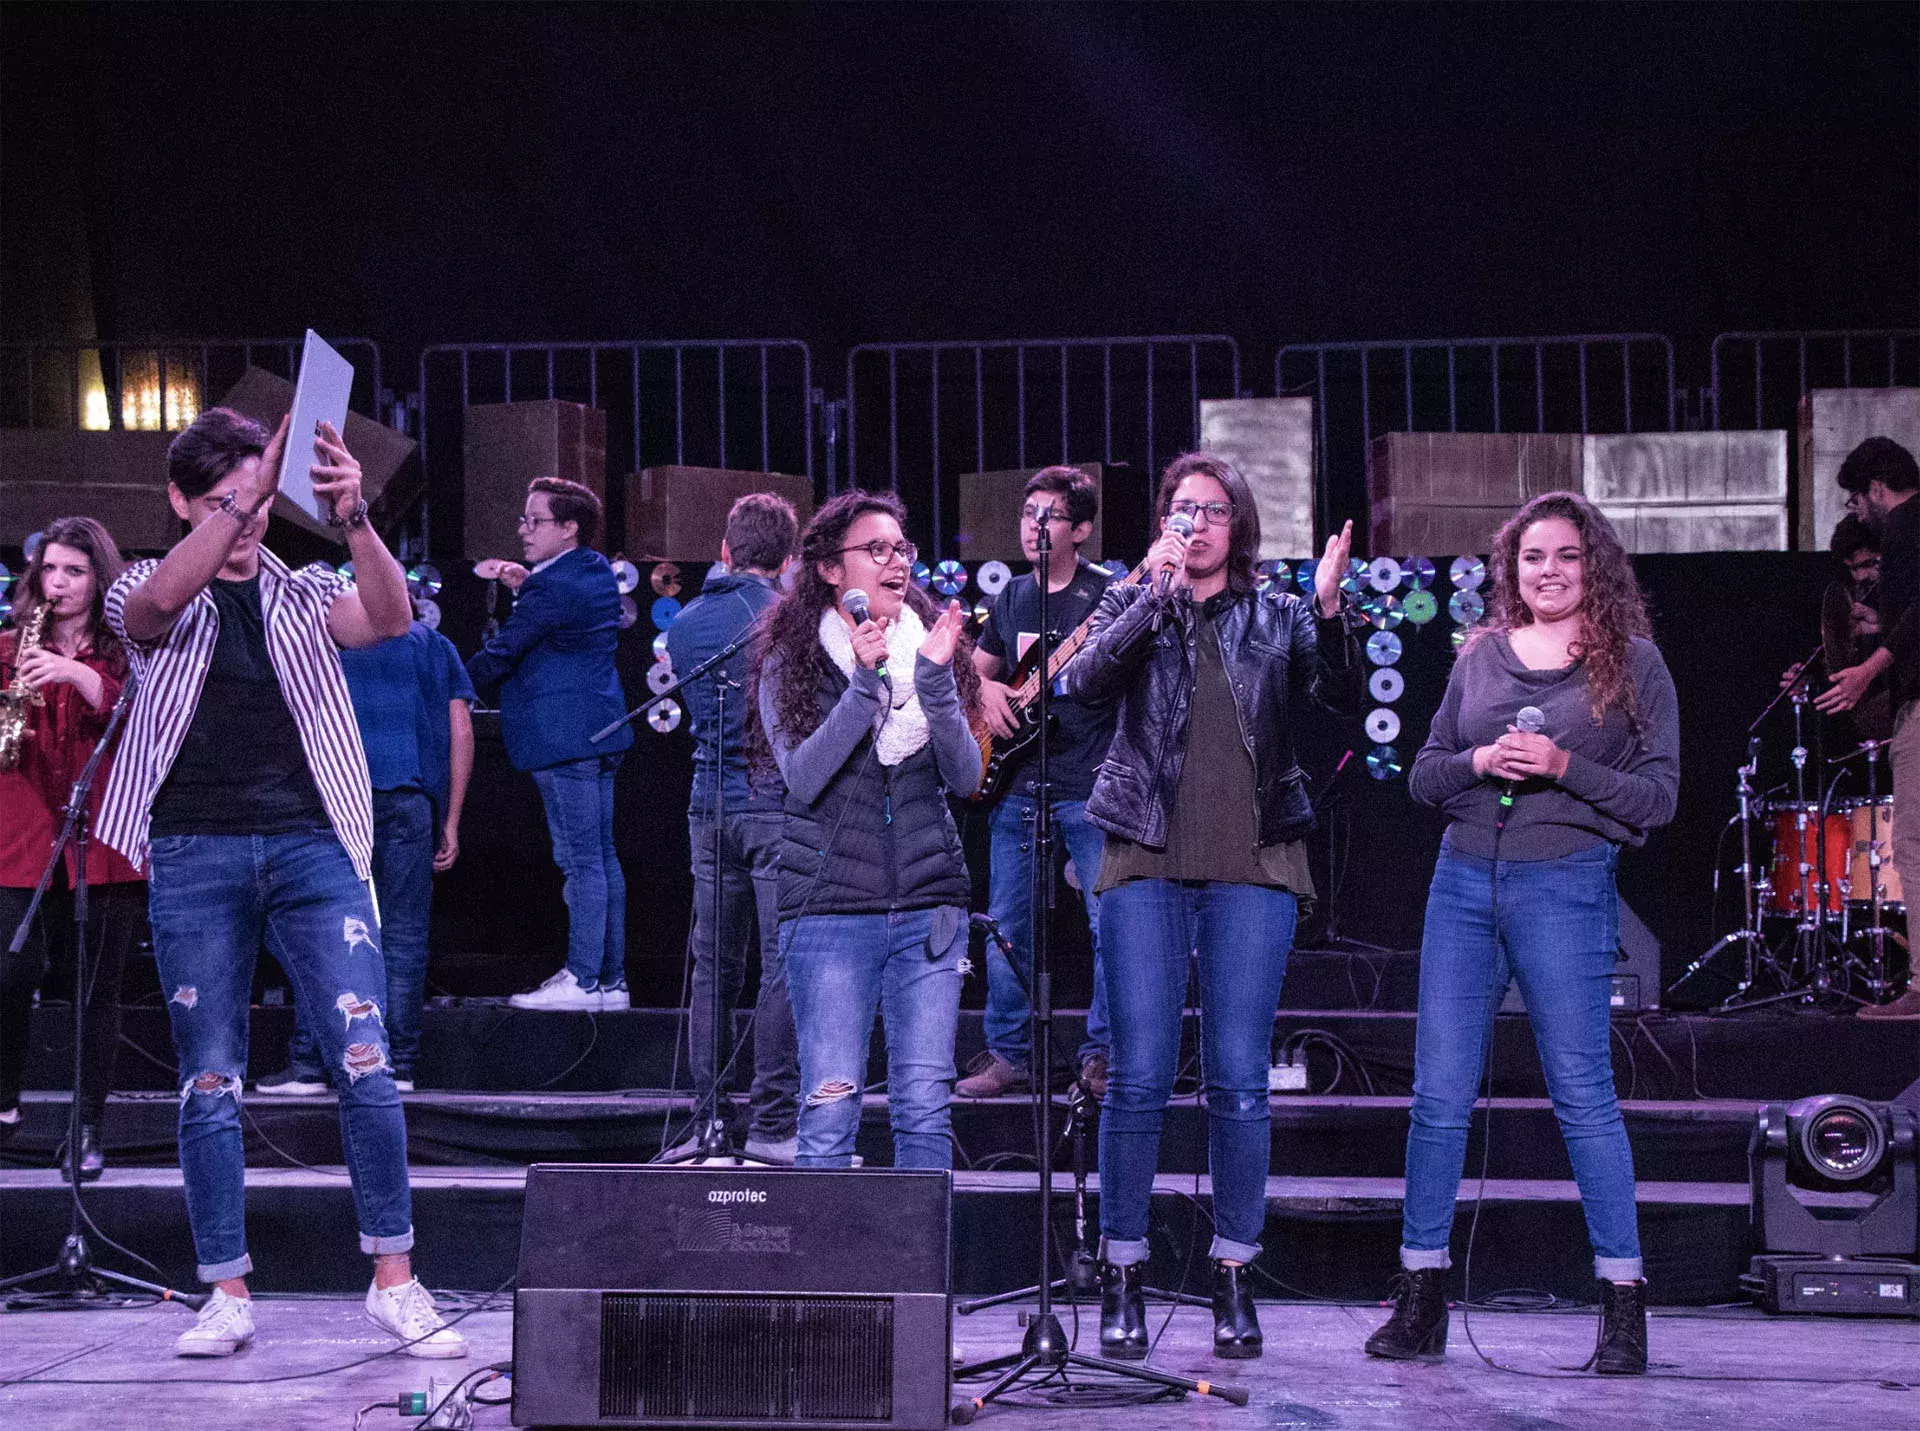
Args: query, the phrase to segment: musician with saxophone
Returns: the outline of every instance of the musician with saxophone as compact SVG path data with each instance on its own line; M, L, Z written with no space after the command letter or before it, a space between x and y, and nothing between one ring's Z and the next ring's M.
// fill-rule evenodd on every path
M1091 534L1099 496L1091 477L1073 466L1052 466L1035 473L1026 483L1020 521L1021 548L1034 570L1012 581L995 602L973 658L981 679L982 717L998 749L1006 753L1003 795L990 812L990 912L1018 962L1018 969L992 940L987 943L988 994L984 1022L987 1046L955 1089L963 1097L978 1098L1026 1090L1029 1082L1033 900L1032 842L1036 805L1034 701L1037 683L1023 659L1038 635L1040 562L1039 531L1045 522L1050 540L1044 571L1048 592L1049 649L1057 650L1089 618L1113 577L1079 555ZM1084 896L1094 959L1093 990L1079 1062L1081 1080L1096 1099L1106 1094L1108 1041L1095 884L1104 836L1085 816L1085 803L1113 732L1113 702L1089 702L1059 694L1049 702L1054 728L1047 736L1051 817Z
M105 621L104 594L123 567L118 547L103 525L87 517L65 517L48 524L14 590L14 627L0 634L0 869L0 1142L12 1138L22 1123L19 1097L33 997L45 980L86 999L80 1118L80 1175L85 1182L99 1177L104 1167L99 1131L119 1040L120 994L125 961L144 916L146 884L123 856L96 838L88 846L87 989L72 991L76 966L71 901L79 865L70 847L19 956L5 953L47 862L72 785L104 732L129 670L126 655ZM104 762L93 785L91 803L95 816L107 782Z

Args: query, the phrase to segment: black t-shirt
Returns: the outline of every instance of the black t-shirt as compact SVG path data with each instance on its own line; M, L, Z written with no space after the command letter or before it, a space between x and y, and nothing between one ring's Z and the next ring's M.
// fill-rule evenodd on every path
M1105 755L1113 733L1116 707L1111 702L1096 707L1056 693L1049 704L1057 727L1048 745L1048 774L1053 800L1084 801L1090 796L1097 767ZM980 639L980 649L1003 660L1001 679L1008 681L1022 654L1039 628L1039 586L1031 572L1012 581L997 598ZM1113 578L1109 573L1081 559L1072 581L1061 591L1048 593L1050 649L1054 649L1090 615ZM1038 743L1028 746L1013 771L1010 793L1032 796L1037 773L1033 757Z
M328 818L311 774L297 728L269 658L257 576L243 581L212 580L207 587L218 612L218 634L194 716L173 765L153 803L149 836L281 834L328 827Z
M1920 496L1912 497L1895 507L1879 525L1882 544L1881 575L1874 602L1880 618L1883 643L1893 652L1888 684L1895 713L1907 701L1920 697L1920 610L1915 609L1920 600Z

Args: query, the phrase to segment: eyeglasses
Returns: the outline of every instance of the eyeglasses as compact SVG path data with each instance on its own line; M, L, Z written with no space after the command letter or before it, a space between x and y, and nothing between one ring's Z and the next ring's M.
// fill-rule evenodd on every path
M859 545L840 549L834 554L842 555L855 551L863 551L876 566L885 566L891 557L897 557L903 565L911 565L917 557L917 547L911 541L892 544L878 540Z
M1181 500L1170 503L1170 515L1182 515L1192 519L1203 515L1210 526L1223 527L1230 523L1234 513L1234 506L1229 502L1216 502L1198 503L1188 500Z
M1029 505L1022 508L1021 518L1038 526L1043 523L1070 525L1072 521L1070 514L1061 509L1050 506Z
M530 517L523 515L517 521L518 528L522 530L533 529L544 523L559 524L561 519L549 516L536 516Z

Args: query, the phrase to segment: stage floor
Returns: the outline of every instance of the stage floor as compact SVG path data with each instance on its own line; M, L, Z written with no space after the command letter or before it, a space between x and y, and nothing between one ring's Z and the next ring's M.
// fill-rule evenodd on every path
M1212 1399L1125 1408L1001 1406L982 1413L977 1425L1056 1427L1098 1425L1137 1431L1205 1431L1209 1428L1527 1428L1742 1427L1744 1431L1909 1425L1920 1411L1920 1326L1902 1321L1770 1318L1750 1310L1656 1312L1649 1334L1656 1371L1643 1379L1607 1379L1558 1371L1585 1360L1593 1340L1593 1313L1474 1313L1473 1334L1492 1358L1536 1375L1513 1375L1490 1369L1473 1352L1456 1308L1449 1361L1436 1367L1383 1363L1364 1357L1360 1344L1383 1315L1375 1306L1261 1304L1268 1354L1254 1363L1224 1363L1209 1355L1210 1317L1205 1308L1176 1311L1152 1362L1174 1372L1249 1386L1253 1401L1243 1410ZM380 1353L386 1342L364 1321L357 1298L262 1298L256 1344L228 1361L182 1361L170 1346L191 1315L177 1306L71 1313L9 1313L0 1319L0 1382L42 1371L32 1382L0 1385L0 1420L40 1431L139 1425L143 1431L204 1431L207 1426L273 1427L279 1431L346 1431L360 1407L384 1399L389 1407L366 1413L367 1431L413 1425L389 1408L396 1393L425 1389L429 1375L446 1381L510 1355L511 1319L504 1296L470 1313L462 1324L471 1352L465 1361L422 1362L389 1355L328 1376L306 1374ZM1018 1347L1016 1307L955 1319L955 1344L964 1358L993 1356ZM508 1426L508 1411L476 1408L478 1428ZM1087 1308L1079 1325L1083 1347L1097 1338L1097 1312Z

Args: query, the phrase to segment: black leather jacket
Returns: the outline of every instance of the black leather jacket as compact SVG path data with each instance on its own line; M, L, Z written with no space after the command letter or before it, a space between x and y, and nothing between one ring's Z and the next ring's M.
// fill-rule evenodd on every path
M1191 600L1183 591L1162 600L1143 584L1114 584L1091 617L1091 637L1062 674L1066 691L1082 699L1120 699L1116 731L1086 807L1087 818L1105 830L1149 847L1163 848L1186 750L1193 689L1195 624ZM1297 595L1226 590L1206 603L1255 773L1259 844L1266 846L1306 836L1315 820L1292 742L1288 707L1296 694L1339 714L1355 713L1360 703L1362 670L1356 640L1345 616L1323 620Z

